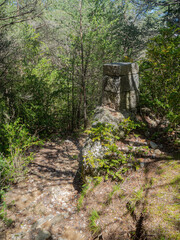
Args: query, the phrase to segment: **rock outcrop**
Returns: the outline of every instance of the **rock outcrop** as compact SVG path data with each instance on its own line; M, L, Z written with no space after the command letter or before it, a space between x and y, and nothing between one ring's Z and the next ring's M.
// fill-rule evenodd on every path
M99 123L104 124L108 123L112 125L113 132L114 130L117 136L121 137L125 136L123 130L119 125L124 119L129 117L133 115L136 110L138 104L139 96L139 74L138 76L139 69L137 63L114 63L110 64L105 64L103 71L104 76L103 81L103 85L101 101L101 106L96 108L95 111L92 122L92 127L97 127ZM104 155L107 150L105 146L99 141L93 141L88 135L82 152L83 156L83 167L84 175L91 175L93 176L98 174L99 162L97 161L93 162L93 164L89 161L86 160L90 158L99 159L103 159ZM110 141L113 143L113 139Z

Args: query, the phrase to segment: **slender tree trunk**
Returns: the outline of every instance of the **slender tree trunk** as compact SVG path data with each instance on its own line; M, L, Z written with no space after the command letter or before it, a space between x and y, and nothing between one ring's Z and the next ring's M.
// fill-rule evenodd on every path
M81 110L82 96L82 92L80 88L79 98L79 102L77 110L77 119L76 120L77 124L77 128L81 127L80 126L81 114Z
M84 53L83 36L82 19L82 1L84 0L80 0L80 10L79 8L80 14L80 32L81 48L81 81L82 85L83 101L83 107L84 123L84 128L88 127L87 126L87 105L86 100L87 102L86 97L87 99L86 94L86 86L85 77L84 60Z
M72 78L71 76L72 82L72 86L71 90L72 98L71 105L72 103L72 109L71 124L71 130L73 131L75 127L75 118L74 120L75 116L75 107L74 100L75 94L74 93L75 89L73 88L75 88L74 83L74 59L73 57L72 70Z

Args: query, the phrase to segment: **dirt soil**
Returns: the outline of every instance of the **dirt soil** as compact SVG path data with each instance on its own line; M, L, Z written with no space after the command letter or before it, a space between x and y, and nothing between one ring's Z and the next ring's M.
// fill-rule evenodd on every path
M5 200L8 208L7 213L7 217L12 219L13 223L0 234L0 239L13 240L41 240L45 239L64 240L91 240L95 239L108 240L130 240L146 239L151 240L155 239L160 240L172 239L176 240L180 239L180 223L179 206L180 192L179 183L180 178L179 171L179 160L164 156L164 149L158 151L150 148L145 156L139 158L141 167L138 170L130 169L124 178L124 182L103 181L97 186L92 185L84 199L81 209L77 209L78 200L81 195L79 191L80 187L79 176L78 171L80 162L82 158L81 152L85 138L85 135L78 139L68 138L65 140L58 140L46 143L37 153L33 162L29 167L29 171L26 178L18 184L13 186L7 194ZM144 146L150 145L146 138L131 136L125 141L116 143L122 151L127 151L127 147ZM95 228L92 228L92 210L97 212L99 217L95 221ZM115 185L119 185L116 191L113 190Z

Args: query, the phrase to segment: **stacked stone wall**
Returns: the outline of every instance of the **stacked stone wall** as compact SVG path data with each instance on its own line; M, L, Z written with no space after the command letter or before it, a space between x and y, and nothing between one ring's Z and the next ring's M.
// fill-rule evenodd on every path
M102 106L107 106L118 111L126 110L130 111L136 109L139 99L139 68L137 63L114 63L110 64L105 64L103 67L103 75L104 75L103 79L102 100Z

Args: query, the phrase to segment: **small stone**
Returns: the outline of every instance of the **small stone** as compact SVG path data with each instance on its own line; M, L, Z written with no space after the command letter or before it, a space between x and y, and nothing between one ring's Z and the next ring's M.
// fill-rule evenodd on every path
M39 229L37 236L36 235L35 240L46 240L50 238L51 236L51 235L48 231L41 229Z
M58 214L58 215L54 217L51 221L52 226L54 224L56 224L62 221L64 218L62 215L63 214Z
M158 148L158 145L155 143L151 141L150 140L150 144L151 148L156 149Z
M160 155L161 153L162 152L158 149L157 149L154 151L156 155Z

